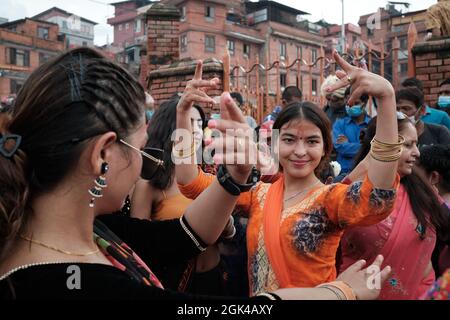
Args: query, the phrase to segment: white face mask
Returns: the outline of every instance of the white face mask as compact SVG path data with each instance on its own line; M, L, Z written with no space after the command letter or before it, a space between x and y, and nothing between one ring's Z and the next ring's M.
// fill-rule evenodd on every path
M408 119L415 125L416 124L418 120L416 120L414 115L412 116L408 116Z

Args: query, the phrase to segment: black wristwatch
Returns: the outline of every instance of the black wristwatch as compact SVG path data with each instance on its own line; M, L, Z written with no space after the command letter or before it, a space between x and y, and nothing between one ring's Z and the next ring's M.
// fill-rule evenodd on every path
M227 170L225 165L219 165L217 173L217 178L220 184L226 191L235 196L239 196L241 192L249 191L260 179L260 173L254 166L249 178L246 184L240 184L234 181L231 176Z

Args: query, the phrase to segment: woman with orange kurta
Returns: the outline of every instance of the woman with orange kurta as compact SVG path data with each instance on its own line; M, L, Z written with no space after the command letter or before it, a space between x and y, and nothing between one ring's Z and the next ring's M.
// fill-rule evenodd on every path
M240 193L244 188L230 179L225 166L219 166L218 180L237 188L239 196L237 205L249 214L249 223L247 231L248 265L251 296L267 290L291 287L313 287L336 278L335 257L341 236L347 227L353 225L371 225L383 220L392 211L399 180L396 170L398 156L401 148L397 128L394 90L388 81L376 75L350 65L335 52L334 57L343 70L336 73L340 81L328 89L331 91L350 84L353 92L348 104L364 93L377 97L380 103L379 116L383 120L378 123L376 136L373 144L370 168L364 181L349 186L341 184L323 185L317 177L322 165L327 163L332 147L330 122L322 111L313 104L307 102L285 109L278 117L273 128L279 130L278 151L283 176L272 185L261 183L249 191ZM196 198L213 181L213 177L198 171L195 161L185 161L176 166L176 174L180 189L187 197ZM190 124L186 111L190 100L182 98L178 106L177 128L190 130ZM209 127L221 130L226 127L226 120L216 120L209 123ZM224 155L213 158L218 163L223 162ZM209 146L214 149L215 141Z

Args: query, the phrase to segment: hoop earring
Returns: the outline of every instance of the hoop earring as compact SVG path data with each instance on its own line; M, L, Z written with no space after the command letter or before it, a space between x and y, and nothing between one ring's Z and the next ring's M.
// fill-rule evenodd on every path
M100 198L103 197L102 190L103 189L107 187L106 178L104 175L108 172L109 168L109 167L108 163L104 162L103 161L101 168L101 174L98 178L94 180L94 185L95 186L88 190L89 193L92 197L89 204L89 207L93 208L96 198Z

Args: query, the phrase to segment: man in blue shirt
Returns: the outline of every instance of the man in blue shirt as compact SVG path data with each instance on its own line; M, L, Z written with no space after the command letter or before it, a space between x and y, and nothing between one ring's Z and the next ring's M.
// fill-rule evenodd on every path
M429 123L433 124L442 125L446 127L450 130L450 116L444 111L429 107L427 104L425 107L425 111L421 117L421 120L426 123ZM408 78L401 83L404 88L414 87L418 89L423 93L423 86L422 81L415 78Z
M369 97L366 95L362 95L355 103L352 107L346 106L347 116L341 119L336 120L333 126L333 140L334 148L337 154L337 160L341 166L341 171L338 177L335 178L335 182L341 181L351 170L353 166L353 160L360 148L360 139L361 131L367 128L370 118L366 112L366 107ZM345 99L347 102L350 95L350 91L348 88L345 93Z

